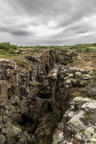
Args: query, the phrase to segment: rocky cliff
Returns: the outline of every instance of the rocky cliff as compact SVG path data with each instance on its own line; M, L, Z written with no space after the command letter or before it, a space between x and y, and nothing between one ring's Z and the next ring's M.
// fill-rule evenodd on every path
M91 64L88 69L87 62L85 67L81 57L83 52L78 51L58 50L48 49L46 50L34 51L33 54L22 55L19 59L14 58L0 59L0 144L84 144L96 144L95 127L95 122L96 102L95 98L96 94L95 77L95 65ZM91 57L92 59L93 54L92 52ZM78 61L79 59L79 63L75 63ZM23 52L26 53L26 51Z

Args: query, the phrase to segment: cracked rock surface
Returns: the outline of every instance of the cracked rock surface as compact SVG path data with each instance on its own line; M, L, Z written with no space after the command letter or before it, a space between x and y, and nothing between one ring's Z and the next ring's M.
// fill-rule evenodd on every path
M37 53L33 55L27 55L22 57L23 61L17 61L10 59L0 59L0 144L96 144L96 115L96 102L95 95L96 97L95 77L90 69L85 69L79 66L73 66L69 64L73 63L76 59L76 53L69 53L69 55L67 50L60 51L51 49L49 50L42 50ZM26 53L26 51L23 52Z

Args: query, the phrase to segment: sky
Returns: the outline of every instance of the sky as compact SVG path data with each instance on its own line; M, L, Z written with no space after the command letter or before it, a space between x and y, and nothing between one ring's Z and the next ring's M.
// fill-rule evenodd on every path
M96 0L0 0L0 42L9 42L13 44L24 45L49 45L47 46L54 45L60 45L58 46L66 45L70 45L86 43L96 43Z

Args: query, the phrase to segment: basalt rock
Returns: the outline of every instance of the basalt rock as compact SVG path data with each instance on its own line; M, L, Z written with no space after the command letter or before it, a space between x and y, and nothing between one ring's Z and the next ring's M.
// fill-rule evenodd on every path
M95 125L94 127L95 117L92 115L95 111L95 100L89 99L84 99L80 97L80 105L78 100L74 99L75 95L71 94L71 90L75 91L80 88L80 92L84 92L84 90L86 94L90 94L90 88L93 94L94 92L94 87L92 90L91 88L92 80L92 74L90 70L83 69L76 67L71 67L66 65L73 62L76 56L76 53L70 53L66 50L62 51L54 50L42 50L32 55L28 55L23 57L23 61L16 61L9 59L0 59L0 134L1 144L52 144L52 136L54 132L53 144L58 144L62 142L62 144L67 142L71 143L75 141L81 144L79 138L75 137L76 133L78 136L78 131L80 125L83 118L87 117L88 112L86 108L89 110L90 114L93 118L91 122L89 121L83 124L84 126L84 135L91 135L89 131L91 130L94 136L92 142L95 137ZM76 128L71 120L76 116L80 115L77 119L79 123ZM58 129L56 129L58 125L61 120L63 115L65 115ZM86 143L89 139L87 137L84 142ZM81 139L85 138L82 133ZM92 122L92 127L88 124ZM73 100L73 101L70 105L70 100ZM71 121L70 126L68 121ZM70 115L69 117L68 112Z
M96 121L95 117L96 109L96 100L91 99L87 98L79 97L77 97L73 99L73 100L70 104L70 109L68 109L65 113L63 117L63 119L60 125L60 127L55 133L53 137L53 144L85 144L95 144L96 142L96 135L95 130L96 132L96 126L95 121Z
M24 64L23 63L19 63L19 65L14 61L6 59L0 59L0 138L2 139L1 143L4 144L4 143L13 144L17 143L20 144L31 144L35 141L34 136L33 134L35 130L40 122L40 118L46 113L51 111L51 99L50 101L51 93L51 89L49 83L47 79L45 80L49 71L52 67L56 61L56 51L50 50L46 50L39 54L32 56L28 56L24 59L26 59L26 64L28 65L27 70ZM30 130L27 128L31 126ZM46 93L46 90L48 90L48 93ZM30 126L27 125L29 124Z

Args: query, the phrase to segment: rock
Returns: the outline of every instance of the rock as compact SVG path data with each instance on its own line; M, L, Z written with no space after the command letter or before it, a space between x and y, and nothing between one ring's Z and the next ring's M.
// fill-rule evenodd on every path
M77 77L81 77L81 72L75 72L75 76Z
M84 80L89 80L87 79L93 78L88 74L84 74L83 77Z
M53 143L51 144L57 144L63 141L64 139L63 132L60 132L60 133L54 136L53 139Z
M49 86L49 84L48 80L44 80L40 86L40 90L44 89Z
M94 135L94 128L93 127L89 127L84 131L84 135L89 139L93 137L91 136ZM96 137L96 134L95 135Z
M6 140L5 136L2 134L0 134L0 144L5 144Z
M71 84L71 79L68 79L66 82L66 84L69 84L67 85Z
M3 126L3 124L1 116L0 119L0 130Z
M72 81L73 85L74 86L78 86L78 81L79 80L75 79L70 80Z
M74 77L73 73L70 73L68 76L68 77L73 78Z
M94 120L95 116L94 113L96 113L96 100L91 99L89 98L77 97L75 98L74 98L72 102L70 104L71 108L68 110L66 112L63 117L63 123L64 127L63 132L63 142L58 143L59 139L59 136L57 140L56 139L57 143L58 144L68 143L72 142L72 144L73 144L75 139L76 143L85 144L94 143L95 144L96 140L96 136L95 131L96 130L95 119ZM53 137L53 144L55 144L54 140L55 134ZM57 129L57 132L61 130Z
M43 143L48 144L52 142L52 135L54 130L58 125L58 123L62 117L61 114L64 114L64 118L61 123L59 130L55 130L54 141L53 143L71 144L72 143L83 143L82 140L86 143L92 132L93 136L89 139L93 144L95 141L95 123L96 119L95 114L96 103L94 99L93 101L87 98L85 99L80 97L76 98L69 105L69 101L72 101L73 97L80 95L85 91L87 97L87 90L92 91L92 86L91 79L92 75L90 71L76 67L78 66L73 67L67 64L73 62L75 57L75 53L71 53L66 50L56 50L50 49L38 50L34 50L33 54L27 55L26 57L26 51L28 50L21 49L21 52L25 54L21 55L19 61L17 58L16 60L0 59L0 132L2 143L13 144L27 144L38 143L42 144ZM95 90L94 93L90 94L95 96ZM60 114L56 115L58 110ZM90 88L89 90L87 84ZM46 125L44 122L45 119ZM37 138L40 136L40 139ZM88 137L86 136L88 133ZM27 51L30 52L30 50ZM52 118L49 117L52 116Z
M79 83L80 86L86 86L87 85L87 81L85 80L81 80Z
M50 72L48 75L49 80L50 79L54 79L53 80L57 79L57 78L59 67L57 65L55 66L54 67Z
M28 110L27 101L23 99L23 101L21 101L21 105L20 108L21 110L21 114L26 115L28 114Z
M12 125L11 123L7 128L8 129L4 128L2 129L2 133L6 135L7 138L15 137L19 135L21 133L21 129Z
M62 51L58 50L57 53L57 57L56 62L62 64L62 65L66 65L73 62L77 54L72 52L71 54L66 50L60 50Z
M8 144L15 144L16 142L17 135L18 137L21 133L23 131L19 128L15 126L10 123L9 123L7 127L8 128L4 128L3 127L2 132L6 137L6 140Z

